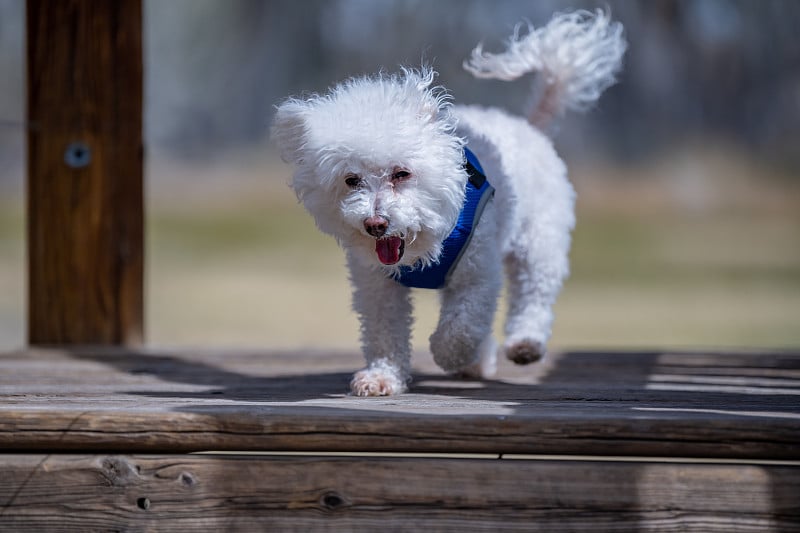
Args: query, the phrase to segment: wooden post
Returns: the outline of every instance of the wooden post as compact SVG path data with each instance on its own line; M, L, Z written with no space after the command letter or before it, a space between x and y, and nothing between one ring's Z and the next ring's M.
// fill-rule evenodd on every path
M28 337L30 344L135 344L142 340L143 305L143 176L142 107L142 0L27 0L28 163Z

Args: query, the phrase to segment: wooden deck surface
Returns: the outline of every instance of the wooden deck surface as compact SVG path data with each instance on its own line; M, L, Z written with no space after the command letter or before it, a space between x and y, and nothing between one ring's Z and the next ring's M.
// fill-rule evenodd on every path
M564 454L800 460L800 354L648 353L558 353L542 365L523 368L504 365L497 381L463 381L443 376L428 366L417 372L409 394L385 398L359 398L346 395L350 372L360 366L360 357L353 353L193 353L141 352L78 349L21 351L0 356L0 449L57 452L77 450L172 453L214 450L267 451L428 452L518 454ZM424 365L431 365L424 355L417 358Z
M356 353L136 351L80 348L68 350L34 349L0 355L0 531L179 530L308 531L380 530L385 531L800 531L800 353L557 353L543 364L522 369L504 364L496 381L462 381L440 375L422 354L410 394L387 398L357 398L346 395L349 376L362 362Z

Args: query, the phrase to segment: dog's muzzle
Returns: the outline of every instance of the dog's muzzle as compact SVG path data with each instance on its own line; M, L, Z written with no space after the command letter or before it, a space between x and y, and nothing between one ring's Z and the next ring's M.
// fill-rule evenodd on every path
M383 237L388 229L389 225L389 220L379 215L374 215L364 220L364 227L368 234L374 237L379 238Z

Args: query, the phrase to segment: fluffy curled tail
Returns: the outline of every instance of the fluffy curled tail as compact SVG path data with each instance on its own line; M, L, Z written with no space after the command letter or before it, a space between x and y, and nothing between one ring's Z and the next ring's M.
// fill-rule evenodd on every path
M621 23L611 21L608 14L600 10L594 12L582 11L563 14L556 14L546 26L537 29L529 25L525 35L520 35L521 26L517 26L513 35L509 38L507 51L497 54L485 53L480 43L473 51L470 58L464 62L464 68L479 78L490 78L510 81L529 73L539 73L543 88L528 114L528 119L532 124L543 127L567 110L585 111L599 98L603 91L615 82L627 44L622 34L623 30Z

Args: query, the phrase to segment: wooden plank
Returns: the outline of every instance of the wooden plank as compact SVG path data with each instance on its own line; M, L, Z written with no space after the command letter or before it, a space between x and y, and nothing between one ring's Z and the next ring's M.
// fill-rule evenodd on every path
M352 531L495 531L499 530L554 531L800 531L800 466L680 464L573 461L524 461L414 458L354 458L238 456L0 455L0 528L17 531L170 530Z
M237 352L173 353L79 348L68 350L36 350L0 355L0 450L15 450L173 453L210 450L502 453L654 456L800 460L800 353L558 353L537 370L503 366L497 381L463 381L419 370L409 394L387 398L356 398L345 395L350 372L361 363L358 353ZM702 379L721 376L737 378L722 391L715 380L694 391L681 390L689 377L693 386L704 385ZM694 366L704 372L692 375Z
M309 408L266 405L260 407L227 409L220 405L205 410L202 406L194 413L140 413L128 411L37 412L7 411L0 422L0 450L21 451L127 451L159 453L215 450L282 451L342 451L415 452L618 455L681 457L776 459L797 460L800 456L797 443L798 425L784 422L772 425L758 423L746 429L731 423L719 424L711 417L681 421L655 416L640 420L608 417L570 416L567 408L559 413L550 409L542 418L519 412L514 417L469 415L424 416L397 412L365 411L333 407Z
M27 116L31 127L28 133L28 337L31 344L93 343L98 344L138 343L142 337L143 311L143 188L141 0L65 0L61 1L27 0Z

